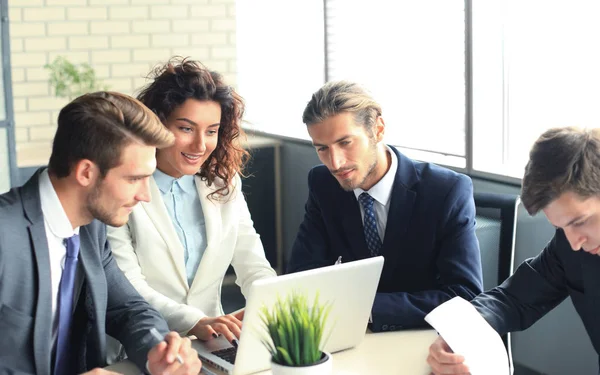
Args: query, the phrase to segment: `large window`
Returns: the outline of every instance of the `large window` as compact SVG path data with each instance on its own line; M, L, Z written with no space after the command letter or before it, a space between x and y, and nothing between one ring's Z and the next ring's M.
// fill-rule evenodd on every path
M473 167L478 170L521 178L531 144L546 128L563 126L600 127L600 54L597 47L600 43L600 2L585 0L529 0L525 1L509 0L502 2L473 2L473 100L474 116L473 120L474 142Z
M312 93L324 83L323 4L322 0L285 1L277 0L241 0L236 2L237 26L238 88L241 95L245 98L247 105L245 119L247 128L290 137L308 139L308 135L302 121L302 112Z
M386 123L386 138L389 143L407 148L403 152L416 157L436 158L438 162L465 168L465 23L464 0L450 0L391 1L385 0L326 0L327 73L330 80L346 79L362 83L369 88L382 106L384 119Z
M370 89L383 108L383 116L386 121L386 141L401 148L408 156L455 167L475 175L521 178L531 144L547 128L558 126L600 127L600 54L595 46L600 45L600 2L585 0L512 0L490 1L455 0L396 0L320 0L280 2L261 0L257 2L238 1L238 42L240 90L248 99L251 128L293 137L308 138L300 120L302 111L312 92L327 80L347 79L361 82ZM277 17L261 17L260 5L272 7Z

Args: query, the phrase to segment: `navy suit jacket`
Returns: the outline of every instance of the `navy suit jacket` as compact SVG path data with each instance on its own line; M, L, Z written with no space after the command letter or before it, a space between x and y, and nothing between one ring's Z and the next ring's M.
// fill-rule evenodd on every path
M470 300L482 291L482 277L479 245L475 233L475 209L470 178L433 164L416 162L404 156L392 147L398 158L398 167L393 186L382 251L385 261L372 310L372 328L374 332L426 326L424 316L440 304L456 296ZM340 255L343 262L368 258L370 254L365 241L362 221L358 202L353 191L344 191L338 182L324 165L313 167L308 176L309 196L305 209L306 213L294 243L287 271L294 272L332 265Z
M0 196L0 374L27 374L50 375L52 366L51 276L48 246L38 187L39 170L25 185ZM149 328L156 327L163 335L169 331L166 322L136 291L118 267L112 255L106 237L106 226L98 221L94 221L88 225L80 227L80 250L78 266L82 272L73 320L71 347L71 373L80 373L95 367L105 367L106 349L106 332L122 342L130 359L145 370L147 352L159 342L150 335Z
M493 328L501 334L526 329L570 296L573 304L582 321L596 352L600 354L600 290L600 256L581 251L573 251L562 229L558 229L553 238L540 254L523 262L514 273L503 284L476 297L472 302L478 310Z

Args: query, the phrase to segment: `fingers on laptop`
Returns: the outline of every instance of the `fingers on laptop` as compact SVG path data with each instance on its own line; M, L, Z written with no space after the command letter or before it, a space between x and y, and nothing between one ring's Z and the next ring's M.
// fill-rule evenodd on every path
M205 317L200 320L189 332L190 335L194 335L197 338L201 340L206 341L210 340L210 339L218 337L218 333L214 330L210 324L210 317Z
M216 318L215 322L211 324L214 330L220 334L224 335L227 340L235 346L238 343L233 341L240 338L242 325L241 321L236 318L232 315L225 315L220 317Z
M220 335L222 335L230 342L234 345L234 340L239 339L241 332L242 322L232 314L215 317L206 317L201 319L189 333L196 336L199 339L207 341Z

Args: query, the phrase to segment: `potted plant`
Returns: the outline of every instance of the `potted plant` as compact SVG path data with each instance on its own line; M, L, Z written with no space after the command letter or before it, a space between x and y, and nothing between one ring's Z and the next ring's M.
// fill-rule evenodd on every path
M272 370L273 375L300 375L304 374L319 375L328 375L332 373L332 358L330 354L322 350L331 331L325 336L325 327L331 308L331 303L320 304L318 292L311 304L306 296L298 292L294 291L285 298L278 297L271 310L264 305L260 313L261 319L264 325L265 331L261 341L271 354Z
M44 68L50 71L49 85L54 88L54 92L56 97L66 98L70 101L75 97L91 92L108 89L96 78L95 70L87 63L83 63L78 66L72 63L66 58L62 56L57 56L52 63L44 65Z

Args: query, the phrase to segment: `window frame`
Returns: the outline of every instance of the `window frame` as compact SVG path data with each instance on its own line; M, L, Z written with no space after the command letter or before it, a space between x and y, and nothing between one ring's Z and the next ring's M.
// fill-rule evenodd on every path
M473 55L473 48L472 37L473 33L472 12L472 0L464 0L465 14L465 125L465 168L435 163L440 165L465 174L485 180L494 181L517 186L521 186L521 178L517 178L506 175L478 170L473 167L473 160L474 156L473 147ZM326 83L330 78L329 74L327 28L328 28L327 7L328 0L323 0L324 13L324 40L325 52L324 57L325 79ZM503 134L507 131L505 122L503 124ZM410 147L398 146L407 149L411 149ZM427 151L434 153L433 151Z
M7 138L10 184L11 187L15 187L19 182L19 171L16 160L16 148L15 127L13 103L11 66L10 53L9 15L8 0L0 0L0 12L1 48L2 67L4 98L5 111L6 115L4 119L0 119L0 128L5 128L7 132Z

